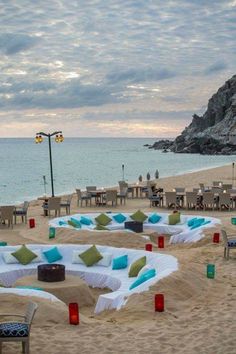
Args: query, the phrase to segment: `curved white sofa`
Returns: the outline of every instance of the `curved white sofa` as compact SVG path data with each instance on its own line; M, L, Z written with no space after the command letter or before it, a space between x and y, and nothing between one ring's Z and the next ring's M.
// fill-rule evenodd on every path
M90 286L101 288L110 288L113 292L105 294L99 296L95 309L95 314L107 309L119 309L127 302L127 297L134 293L139 293L148 290L149 286L155 283L159 280L167 276L178 269L178 264L177 259L173 256L133 249L118 248L103 246L96 246L100 253L107 252L111 253L113 258L128 254L128 266L137 259L145 255L147 258L147 263L156 269L156 276L143 283L132 290L129 290L130 285L138 278L128 278L128 268L119 270L112 270L111 265L107 267L95 265L91 267L87 267L83 264L72 264L72 254L74 250L83 251L92 245L65 244L49 245L41 245L35 244L26 246L32 250L40 249L41 251L48 250L56 245L63 257L61 261L57 261L56 263L65 265L67 273L78 275ZM5 264L2 253L9 251L13 252L21 246L6 246L0 248L0 282L5 286L9 287L13 285L18 278L35 273L38 265L43 263L47 263L46 259L42 255L43 262L37 263L32 263L25 266L20 264ZM27 289L15 289L16 292L23 293ZM40 296L44 292L33 290ZM32 293L31 288L28 294Z
M167 234L171 235L169 243L183 243L196 242L204 237L203 230L214 226L222 223L219 219L211 217L204 217L197 215L181 215L181 222L175 225L168 225L168 215L171 213L156 213L161 216L161 220L157 223L153 224L147 221L143 222L144 233L146 229L151 229L161 234ZM50 220L49 225L56 228L67 228L77 230L85 230L89 231L100 232L100 231L95 230L96 224L95 218L102 213L89 213L85 214L76 214L63 217L53 218L55 219ZM73 227L68 225L60 225L59 222L68 220L72 217L76 219L80 220L81 216L89 218L93 221L93 225L82 225L82 229L76 229ZM120 213L118 212L114 213L106 213L112 220L106 227L111 231L127 231L131 232L130 230L124 229L124 223L119 224L113 220L113 215ZM189 220L196 217L199 218L203 218L210 223L201 226L193 230L191 230L187 223ZM133 221L130 217L131 213L121 213L128 218L126 221ZM148 216L152 215L154 212L144 213Z

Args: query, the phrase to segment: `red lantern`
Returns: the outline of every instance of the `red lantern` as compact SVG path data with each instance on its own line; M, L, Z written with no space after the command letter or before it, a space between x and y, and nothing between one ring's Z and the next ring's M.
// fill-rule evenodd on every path
M164 248L164 236L158 236L158 247L160 248Z
M76 303L70 303L69 306L69 323L73 325L78 325L79 323L79 311L78 304Z
M155 297L155 311L158 312L163 312L164 310L164 295L162 294L156 294Z
M219 243L220 239L220 234L218 233L214 233L213 236L213 243Z
M33 218L29 219L29 226L30 228L34 228L35 226L35 220L36 219Z
M152 251L152 244L146 244L145 246L145 250L148 251Z

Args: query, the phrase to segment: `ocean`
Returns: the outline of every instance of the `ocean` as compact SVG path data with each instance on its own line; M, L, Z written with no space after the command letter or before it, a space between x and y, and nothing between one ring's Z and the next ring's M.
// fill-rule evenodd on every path
M149 149L143 144L152 144L158 139L152 138L65 138L64 143L56 143L52 140L52 151L55 195L74 192L76 188L84 189L88 185L94 185L101 187L117 185L118 181L122 179L122 164L124 164L124 179L130 182L137 181L140 174L146 179L146 175L149 171L152 179L157 168L161 177L171 176L202 169L215 167L236 161L236 156L205 156L194 154L183 154L165 153ZM46 193L50 195L51 191L48 145L47 138L40 144L35 144L34 139L26 138L6 138L0 140L1 169L0 174L0 205L15 204L28 200L32 200L44 194L43 176L46 176Z

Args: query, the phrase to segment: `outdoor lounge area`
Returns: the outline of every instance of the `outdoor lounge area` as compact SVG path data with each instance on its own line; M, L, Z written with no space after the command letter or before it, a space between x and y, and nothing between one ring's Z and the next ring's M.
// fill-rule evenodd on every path
M147 251L103 246L96 246L97 251L102 255L101 260L88 267L78 255L91 248L91 245L77 245L73 244L67 245L40 245L26 245L27 248L38 256L27 265L20 264L11 254L20 249L21 246L8 246L0 248L0 282L7 287L12 287L18 279L28 275L35 275L38 265L49 262L47 256L51 250L56 248L59 255L52 264L56 263L65 265L66 270L66 274L75 275L79 277L92 287L105 288L109 288L113 292L100 295L95 308L95 314L107 309L120 309L126 302L128 296L148 290L149 286L155 283L178 269L178 263L175 257ZM40 290L29 289L9 289L3 288L2 292L16 293L27 296L36 296L47 298L56 301L56 298ZM143 263L137 267L137 262L141 259ZM143 274L139 274L142 269Z
M182 243L195 242L201 239L204 235L203 230L210 227L221 224L221 222L218 218L187 215L183 215L178 212L172 221L174 213L158 213L158 214L151 212L143 214L140 210L135 213L98 213L76 214L69 216L54 219L50 220L49 225L56 228L70 228L78 230L85 230L97 232L102 231L117 231L121 230L123 231L132 232L131 230L125 228L125 223L134 221L138 222L142 221L143 230L153 230L161 234L165 234L170 235L169 243Z

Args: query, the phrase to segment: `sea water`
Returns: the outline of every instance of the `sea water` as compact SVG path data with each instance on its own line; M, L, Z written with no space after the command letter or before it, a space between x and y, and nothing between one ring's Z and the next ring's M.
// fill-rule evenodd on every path
M148 171L153 179L157 168L161 177L172 176L196 170L215 167L236 161L236 156L207 156L196 154L185 154L163 153L157 150L148 149L144 144L152 144L158 139L152 138L65 138L64 143L56 143L52 139L52 152L55 195L74 192L76 188L84 189L88 185L94 185L101 187L116 185L123 177L122 165L124 165L124 178L129 182L135 182L141 174L145 180ZM51 191L49 156L48 142L46 138L42 144L35 144L33 139L25 138L6 139L0 139L0 155L1 159L0 176L0 205L19 203L25 200L32 200L44 194L45 190L43 176L46 176L46 192L49 196Z

